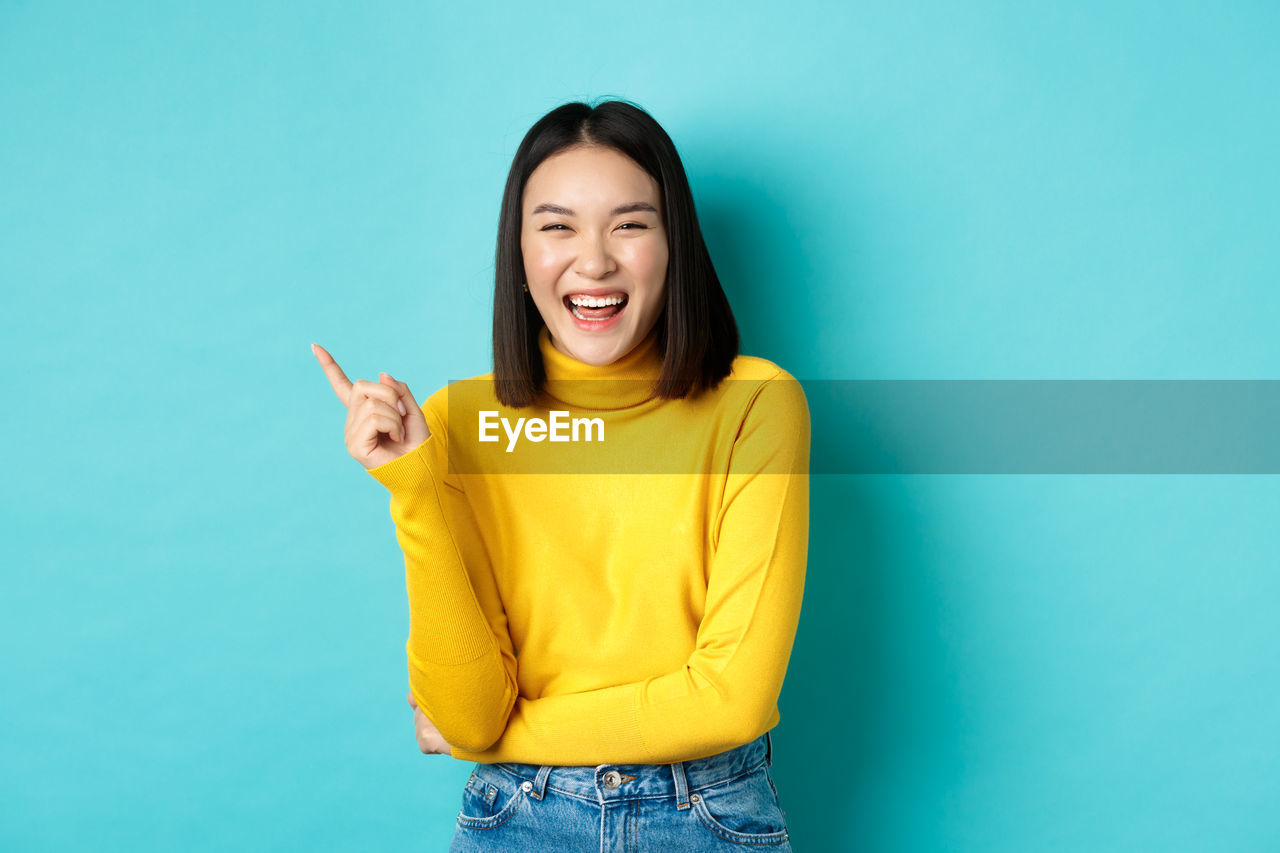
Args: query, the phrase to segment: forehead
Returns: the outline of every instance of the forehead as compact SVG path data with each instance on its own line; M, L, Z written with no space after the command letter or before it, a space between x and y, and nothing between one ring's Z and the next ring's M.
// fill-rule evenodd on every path
M645 200L658 207L659 189L657 182L631 158L613 148L598 146L580 146L561 151L543 161L530 176L524 189L523 206L526 212L539 204L549 202L569 207L580 213L611 209L621 203Z

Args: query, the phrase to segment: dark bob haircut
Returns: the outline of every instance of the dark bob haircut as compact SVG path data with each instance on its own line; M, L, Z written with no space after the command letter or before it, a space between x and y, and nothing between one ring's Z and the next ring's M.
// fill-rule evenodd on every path
M729 373L739 347L738 329L700 230L688 181L674 144L656 120L638 106L613 99L593 107L577 101L554 109L536 122L522 140L510 168L501 205L496 254L493 339L495 393L501 403L512 408L532 405L546 379L537 337L544 322L530 295L524 291L525 271L521 245L523 193L529 177L542 162L554 154L575 146L596 145L612 148L629 157L655 179L661 192L661 211L669 245L664 307L657 323L657 346L664 363L653 390L658 397L674 399L717 386Z

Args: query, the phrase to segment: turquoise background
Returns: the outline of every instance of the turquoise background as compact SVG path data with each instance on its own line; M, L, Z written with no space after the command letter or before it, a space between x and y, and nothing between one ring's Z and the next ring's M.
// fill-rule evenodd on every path
M469 765L416 752L406 700L404 572L383 489L345 453L342 412L307 346L322 342L354 378L390 371L419 394L488 369L492 259L499 195L515 145L535 118L565 100L616 95L639 101L667 127L685 159L710 247L739 319L746 351L774 359L802 379L1279 379L1280 7L1269 3L756 3L636 4L0 3L0 13L0 344L7 373L0 591L0 847L9 850L444 849ZM816 476L806 606L774 736L778 785L798 851L1256 851L1280 849L1279 481L1267 476L919 476Z

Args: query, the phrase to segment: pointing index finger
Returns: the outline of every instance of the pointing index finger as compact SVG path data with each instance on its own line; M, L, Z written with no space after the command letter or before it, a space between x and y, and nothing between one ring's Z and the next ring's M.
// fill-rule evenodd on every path
M334 391L344 406L348 404L352 383L329 353L320 345L312 343L312 350L329 380Z

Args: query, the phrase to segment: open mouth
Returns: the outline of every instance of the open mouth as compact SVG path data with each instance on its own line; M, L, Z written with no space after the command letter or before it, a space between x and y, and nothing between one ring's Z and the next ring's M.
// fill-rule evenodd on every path
M603 296L594 297L580 294L566 295L563 300L565 306L577 319L588 322L605 322L619 315L627 305L628 297L626 293L616 293Z

